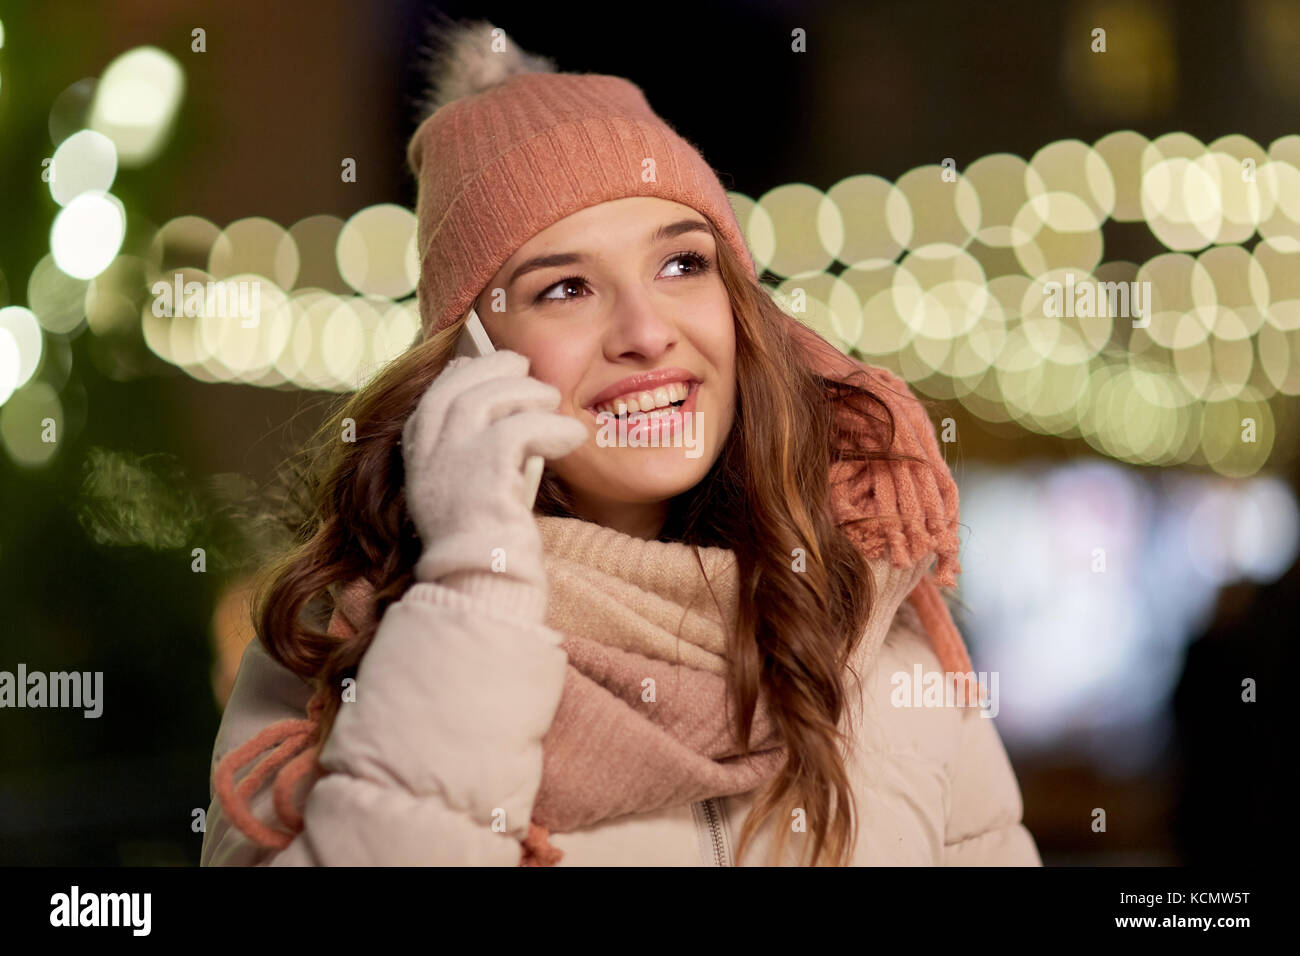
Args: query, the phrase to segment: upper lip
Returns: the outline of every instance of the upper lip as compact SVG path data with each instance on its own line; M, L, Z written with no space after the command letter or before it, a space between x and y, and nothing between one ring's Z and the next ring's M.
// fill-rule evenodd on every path
M633 375L614 383L594 396L585 406L590 410L601 404L628 393L640 391L653 391L656 387L666 385L673 382L683 382L690 386L699 382L699 378L687 370L675 367L669 367Z

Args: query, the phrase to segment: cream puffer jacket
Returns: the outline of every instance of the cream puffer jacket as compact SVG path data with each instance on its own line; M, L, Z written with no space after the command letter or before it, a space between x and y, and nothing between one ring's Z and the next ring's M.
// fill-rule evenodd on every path
M293 865L518 864L520 833L494 832L487 824L492 808L474 804L482 779L517 781L524 822L541 775L541 742L559 697L565 658L556 634L540 627L535 643L439 584L417 583L386 613L363 667L393 669L383 686L401 686L400 669L442 674L443 694L384 703L421 718L408 725L421 728L404 741L369 731L362 721L338 721L331 737L333 766L345 771L320 778L306 800L303 831L282 851L259 847L233 827L214 798L206 818L201 865ZM994 723L977 708L891 706L892 674L942 670L911 605L901 603L919 575L872 564L883 600L876 632L861 643L869 660L862 686L850 685L854 747L846 763L857 805L859 830L852 865L1042 865L1034 840L1023 824L1020 789ZM577 831L551 834L550 844L563 852L561 866L676 865L755 865L767 861L776 823L770 818L740 862L734 857L740 828L753 801L752 792L611 819ZM257 639L248 646L214 746L213 763L275 721L304 716L312 688L272 660ZM455 718L446 699L448 688L524 715L497 749L431 772L425 764L455 747L427 738ZM269 783L253 796L249 807L261 820L275 820ZM414 791L401 783L415 772L430 782ZM796 863L792 840L787 862ZM447 673L449 662L464 671Z

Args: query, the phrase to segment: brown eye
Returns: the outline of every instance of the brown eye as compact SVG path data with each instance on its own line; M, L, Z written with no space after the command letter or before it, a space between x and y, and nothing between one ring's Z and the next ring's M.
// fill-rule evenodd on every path
M541 291L536 298L535 302L539 303L544 300L559 301L563 301L571 298L565 295L557 296L553 296L546 294L558 288L568 289L570 287L575 287L588 284L586 278L581 276L572 276L561 280Z
M678 273L682 276L696 275L707 271L710 259L702 254L690 251L685 251L675 255L666 263L665 267L675 262L686 263L689 267L683 272Z

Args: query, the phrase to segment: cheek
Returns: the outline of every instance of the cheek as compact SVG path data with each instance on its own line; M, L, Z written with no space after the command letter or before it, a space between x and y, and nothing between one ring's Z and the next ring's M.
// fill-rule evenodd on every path
M734 353L735 319L730 300L720 281L712 294L707 313L707 321L704 328L704 334L715 354L715 360L721 363Z
M557 388L561 394L561 408L576 401L575 391L582 378L582 371L586 363L580 359L581 350L573 347L572 343L561 343L552 338L539 337L530 341L521 341L511 347L529 359L529 376Z
M705 357L713 365L721 379L721 393L733 396L735 389L735 335L734 320L728 308L724 319L720 319L707 330L707 339L701 343L703 348L707 350Z

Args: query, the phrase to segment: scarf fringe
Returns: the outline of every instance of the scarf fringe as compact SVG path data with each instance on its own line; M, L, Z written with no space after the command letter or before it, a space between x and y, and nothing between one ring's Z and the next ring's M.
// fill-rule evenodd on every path
M963 676L973 673L973 666L966 646L952 618L948 607L942 597L934 575L928 572L909 595L907 599L915 610L927 633L945 674L944 680L945 688L950 681L955 689L960 683ZM953 695L959 706L978 706L978 700L986 697L987 690L984 684L979 682L976 701L966 700L959 695Z
M523 852L518 866L552 866L558 863L563 857L563 851L557 849L549 843L549 836L547 828L530 821L528 836L521 843Z
M292 801L292 789L304 775L315 768L319 749L318 742L325 687L309 702L307 719L284 719L265 728L244 744L228 753L218 764L214 776L214 789L224 812L234 826L258 845L279 850L285 849L302 829L302 817ZM278 830L258 820L251 810L251 799L268 777L277 772L273 790L273 806L277 816L288 830ZM253 768L236 786L233 779L241 769L257 760Z

